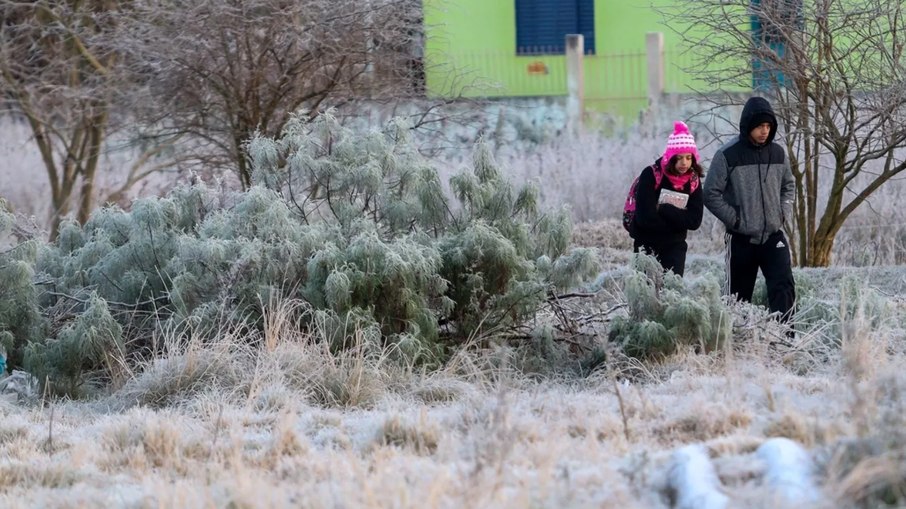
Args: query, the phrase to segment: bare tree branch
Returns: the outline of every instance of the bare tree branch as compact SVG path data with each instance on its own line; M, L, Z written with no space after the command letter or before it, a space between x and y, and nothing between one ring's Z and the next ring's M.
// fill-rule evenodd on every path
M661 10L668 26L674 27L688 50L696 57L694 67L689 69L702 84L703 97L719 106L741 103L740 97L714 92L734 88L745 90L755 83L759 93L770 96L780 118L783 137L797 184L797 200L794 218L788 218L788 227L795 234L794 255L800 265L829 265L834 240L842 225L882 186L906 170L906 63L903 59L905 7L902 2L827 0L685 0Z
M69 0L46 0L39 2L6 1L0 5L0 96L6 99L13 112L23 115L27 119L50 184L50 237L55 238L61 219L74 212L78 220L85 222L95 205L96 186L100 175L114 168L103 167L102 159L107 150L111 135L133 125L129 108L134 103L128 92L139 87L123 73L122 53L115 36L122 16L129 11L131 3L107 1L85 2Z

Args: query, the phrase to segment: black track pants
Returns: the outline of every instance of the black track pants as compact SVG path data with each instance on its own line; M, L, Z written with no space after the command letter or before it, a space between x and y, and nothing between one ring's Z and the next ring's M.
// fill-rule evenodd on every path
M643 243L637 240L634 243L634 252L639 252L643 251L656 257L665 271L672 271L679 276L683 276L687 250L687 243L683 241L660 244Z
M758 270L761 269L766 281L769 311L781 313L782 320L786 321L792 313L795 301L795 285L791 268L791 256L788 242L782 231L774 232L763 244L751 244L749 237L727 232L725 239L727 246L727 287L731 295L736 295L739 300L751 301Z

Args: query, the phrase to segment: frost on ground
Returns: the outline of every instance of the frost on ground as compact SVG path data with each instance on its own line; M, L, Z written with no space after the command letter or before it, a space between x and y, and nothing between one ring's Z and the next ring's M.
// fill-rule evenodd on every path
M777 437L763 443L756 452L759 458L766 463L764 478L765 483L779 499L790 505L810 504L820 500L821 496L813 482L814 468L813 461L808 453L800 444L787 438Z
M173 346L170 357L153 359L110 391L85 402L0 397L0 507L192 508L196 507L645 508L865 508L903 505L906 500L906 335L903 330L906 283L901 267L850 268L796 270L804 315L840 314L845 320L801 332L793 343L776 343L770 327L757 327L750 309L734 309L733 341L706 355L685 348L661 361L609 360L581 377L573 366L527 376L514 352L502 349L459 353L438 373L393 364L388 357L354 352L335 353L293 330L291 320L275 320L267 342L255 347L229 334L216 343ZM603 238L604 283L609 274L627 270L631 255L606 239L620 236L617 222L579 233L582 239ZM687 279L718 270L719 258L690 256ZM611 309L619 292L593 303ZM4 385L30 387L21 374Z
M697 444L682 447L675 451L672 458L670 477L670 488L675 495L675 506L679 509L722 509L728 506L729 499L721 490L721 485L712 463L704 447Z
M39 395L39 381L33 376L26 372L18 370L14 370L8 375L0 379L0 397L11 402L27 402L36 400ZM4 369L0 369L1 375Z
M573 507L656 508L703 507L874 507L906 502L906 408L904 404L906 347L902 322L906 278L899 267L877 267L854 276L878 290L852 305L833 293L854 269L839 267L828 269L797 270L808 316L838 313L848 318L840 327L802 333L793 344L779 343L740 314L731 345L706 355L684 350L664 360L603 367L583 378L558 372L531 377L484 351L462 357L438 374L385 365L385 359L333 357L303 338L276 334L267 348L251 349L240 341L187 347L183 354L153 361L110 394L87 402L44 401L34 397L0 398L0 507ZM499 154L516 176L546 181L543 198L547 204L573 204L576 219L611 217L615 220L579 225L576 242L601 249L605 271L599 279L628 268L631 245L616 219L631 178L662 148L663 135L637 133L634 138L560 140L535 152ZM689 274L720 271L721 228L713 221L690 237ZM852 239L852 260L867 245L860 236ZM889 252L902 252L897 236L889 236ZM5 387L28 387L27 377ZM0 180L6 194L13 179ZM871 317L870 311L888 307L892 309Z
M337 383L337 372L313 369L326 354L305 343L288 340L271 351L259 351L246 380L224 386L215 374L196 384L139 377L118 392L93 402L59 402L29 407L3 403L0 425L0 505L6 507L612 507L616 508L755 507L861 507L882 489L902 489L904 446L894 430L902 430L902 355L881 351L876 370L856 376L852 364L860 357L842 353L803 375L792 373L785 354L749 344L706 356L685 352L650 366L648 375L625 378L615 385L611 374L596 372L584 379L532 381L502 367L494 371L464 369L466 362L437 375L389 371L371 361L338 363L347 376ZM326 387L371 380L381 372L378 394L344 404L326 404L317 394ZM136 405L135 393L161 389L162 382L179 385L164 396ZM311 375L306 385L299 384L291 368L293 359ZM223 362L238 362L245 353L237 353Z

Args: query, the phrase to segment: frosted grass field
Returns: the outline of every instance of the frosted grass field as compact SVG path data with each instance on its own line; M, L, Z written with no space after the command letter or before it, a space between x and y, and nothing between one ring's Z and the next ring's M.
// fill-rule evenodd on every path
M614 358L585 374L568 360L542 368L529 365L517 350L501 347L459 355L440 372L428 373L390 363L387 356L333 355L292 331L292 302L276 310L260 349L227 330L215 345L183 344L181 355L152 359L118 386L92 400L20 404L8 393L0 406L0 507L430 507L612 507L616 508L757 507L894 507L906 505L906 396L905 271L892 264L902 250L897 236L896 187L891 185L841 238L834 268L796 270L808 303L826 303L843 317L838 327L806 329L789 345L776 341L782 335L746 305L734 308L734 340L722 350L702 355L687 350L656 363ZM547 206L571 203L577 224L575 242L599 248L602 260L601 290L588 304L592 310L612 309L625 299L609 282L631 264L630 245L617 220L628 183L662 148L661 136L628 133L624 139L587 138L546 142L532 150L499 151L498 158L515 178L539 178ZM3 140L0 190L21 212L42 215L43 175L14 135ZM689 279L722 270L720 229L712 221L690 237ZM845 293L845 279L858 278L863 292Z
M706 356L685 352L658 363L604 367L587 376L526 377L515 370L517 358L491 366L481 355L462 356L441 372L428 375L352 354L337 358L286 331L272 330L270 348L250 351L239 338L224 337L222 344L189 349L182 356L156 360L110 395L90 402L55 402L29 407L6 401L0 426L0 503L5 507L389 507L874 507L858 504L885 489L903 490L905 348L902 330L870 328L866 322L851 322L846 343L822 356L807 343L821 340L818 333L789 348L769 348L770 333L742 333L730 348ZM772 471L760 448L773 437L787 437L803 448L808 459L806 482L814 488L781 500L771 478L790 479L794 471ZM715 489L701 479L703 468L713 470L727 505L681 504L698 493ZM678 460L690 444L702 447L698 464Z

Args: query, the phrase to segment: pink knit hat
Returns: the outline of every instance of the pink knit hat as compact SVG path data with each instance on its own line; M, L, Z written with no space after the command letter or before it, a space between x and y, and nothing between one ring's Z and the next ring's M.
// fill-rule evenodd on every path
M666 166L673 155L684 153L691 153L694 157L696 162L702 162L696 146L695 141L686 124L681 121L674 122L674 131L668 138L665 150L662 157L662 164Z

